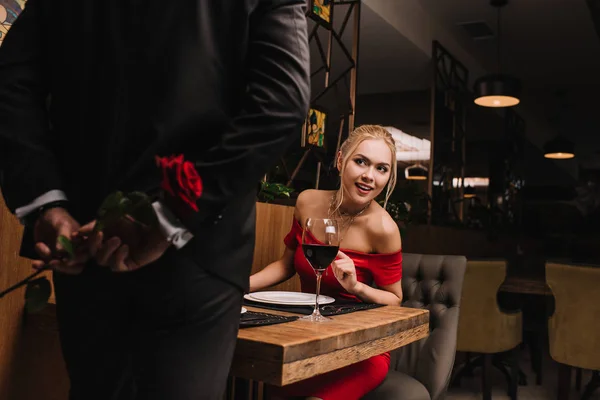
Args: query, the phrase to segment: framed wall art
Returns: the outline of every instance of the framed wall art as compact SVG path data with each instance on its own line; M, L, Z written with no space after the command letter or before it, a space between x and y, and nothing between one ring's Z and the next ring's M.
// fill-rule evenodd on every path
M327 119L327 113L322 107L312 106L309 110L305 125L303 141L302 145L304 146L308 145L320 148L323 148L325 143L325 134Z
M308 0L309 3L308 16L319 24L328 29L332 29L333 0Z

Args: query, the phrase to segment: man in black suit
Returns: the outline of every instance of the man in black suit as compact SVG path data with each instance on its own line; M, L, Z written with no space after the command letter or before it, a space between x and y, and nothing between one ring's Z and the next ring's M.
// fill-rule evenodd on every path
M218 399L224 389L236 339L243 291L247 289L254 244L256 183L298 135L309 104L309 59L304 0L197 0L163 1L115 0L66 1L30 0L7 35L0 50L0 184L7 206L26 226L21 254L36 259L34 266L53 265L61 343L71 383L70 400L119 399ZM154 247L123 247L120 234L86 242L90 250L71 262L58 259L57 238L60 233L69 237L92 219L103 198L114 190L156 192L161 181L154 157L181 154L194 162L205 188L197 204L199 211L178 218L164 203L154 203L162 227L141 241L155 240ZM134 254L139 270L117 274L131 264Z

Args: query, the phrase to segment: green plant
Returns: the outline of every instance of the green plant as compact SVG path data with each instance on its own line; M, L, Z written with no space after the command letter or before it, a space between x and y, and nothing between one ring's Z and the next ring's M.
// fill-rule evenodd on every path
M387 204L386 210L394 220L398 223L402 236L404 236L409 226L425 222L427 219L427 208L429 196L423 191L421 186L411 182L397 186ZM383 206L384 201L380 199L379 204Z
M294 189L279 183L272 183L264 181L261 184L261 188L258 194L259 200L267 203L277 198L290 198L290 193L294 191Z

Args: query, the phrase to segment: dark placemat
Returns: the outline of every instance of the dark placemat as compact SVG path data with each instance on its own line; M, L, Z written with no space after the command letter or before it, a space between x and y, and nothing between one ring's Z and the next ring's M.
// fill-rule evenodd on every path
M296 316L289 316L289 317L265 313L256 312L248 311L242 314L241 314L239 327L242 328L271 325L294 321L299 318Z
M335 303L319 306L322 315L327 316L338 315L382 307L383 305L379 304L367 303L345 302L337 300ZM257 302L244 299L244 305L274 310L308 315L312 314L314 307L312 306L295 306L272 304Z

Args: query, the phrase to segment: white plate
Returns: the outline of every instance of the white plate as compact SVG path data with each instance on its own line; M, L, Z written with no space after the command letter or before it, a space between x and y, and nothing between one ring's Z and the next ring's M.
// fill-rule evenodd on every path
M247 300L270 304L289 305L310 305L314 306L315 302L315 294L295 292L279 291L265 291L261 292L256 292L244 295ZM319 295L319 305L334 303L335 299L329 296Z
M248 310L244 307L242 307L241 310L241 314L248 312L246 311Z

